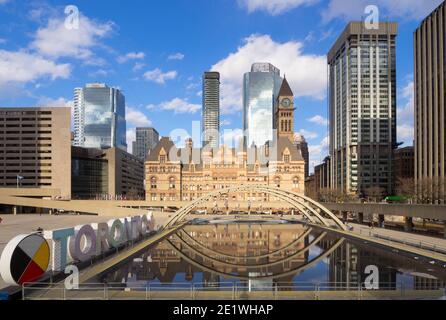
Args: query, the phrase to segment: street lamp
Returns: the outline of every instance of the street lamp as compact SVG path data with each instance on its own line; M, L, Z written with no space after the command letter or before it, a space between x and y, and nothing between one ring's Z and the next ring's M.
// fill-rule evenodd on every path
M20 181L24 179L24 177L19 175L17 175L17 188L18 190Z

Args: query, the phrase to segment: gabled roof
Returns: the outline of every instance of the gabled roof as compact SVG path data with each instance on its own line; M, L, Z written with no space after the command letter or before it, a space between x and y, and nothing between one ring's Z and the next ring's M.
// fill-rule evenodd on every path
M290 153L291 160L294 161L304 161L301 151L295 146L293 144L288 138L284 137L279 137L277 140L277 146L278 154L279 156L283 154L286 148L287 149L288 149Z
M173 142L168 138L170 137L162 137L154 149L150 150L150 152L147 158L147 161L158 161L159 159L159 155L162 149L164 149L164 150L167 154L168 155L171 149L171 148L175 148L175 146Z
M281 88L280 88L278 96L294 96L293 92L289 85L289 84L285 77L282 83Z
M201 148L177 148L169 137L162 137L155 148L151 150L147 160L156 162L159 161L159 156L162 150L168 154L167 161L173 161L169 157L169 155L176 155L181 163L186 164L194 164L197 171L198 170L202 170L204 166L203 149ZM303 161L302 152L286 137L278 137L273 141L268 141L269 148L277 148L277 153L278 161L281 161L283 154L287 148L290 155L291 161ZM235 160L237 158L238 152L246 152L247 156L256 161L260 161L259 156L261 154L265 154L266 145L262 145L261 147L252 147L245 150L234 148L221 147L218 154L213 154L212 157L214 159L222 155L219 153L223 151L230 156ZM186 165L183 169L185 171L189 171L190 166ZM254 170L254 164L251 168L248 164L248 170Z

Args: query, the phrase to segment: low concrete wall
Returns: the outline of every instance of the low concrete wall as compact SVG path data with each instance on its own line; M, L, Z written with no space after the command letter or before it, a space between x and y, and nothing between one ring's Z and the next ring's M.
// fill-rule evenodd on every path
M351 203L323 203L324 206L333 211L343 211L355 213L362 213L366 215L370 214L387 215L397 216L414 217L429 219L446 220L446 205L428 205L406 204L393 204Z

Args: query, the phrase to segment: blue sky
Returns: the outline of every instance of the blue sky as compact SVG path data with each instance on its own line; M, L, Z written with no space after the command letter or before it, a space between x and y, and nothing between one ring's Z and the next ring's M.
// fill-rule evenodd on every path
M413 137L413 30L442 0L371 0L165 0L161 1L127 0L34 1L0 0L0 106L71 105L74 88L89 82L103 82L123 89L127 102L128 141L133 139L135 126L153 125L163 135L169 135L174 129L183 129L192 134L192 121L199 121L201 114L201 74L208 70L220 71L222 79L222 129L241 129L242 77L252 63L266 61L274 63L288 79L296 95L296 131L304 134L310 144L311 166L323 159L327 153L326 54L348 21L363 19L365 6L372 4L380 9L380 19L400 22L397 46L398 126L399 140L411 144ZM64 11L67 5L75 5L80 11L79 29L66 28L67 15Z

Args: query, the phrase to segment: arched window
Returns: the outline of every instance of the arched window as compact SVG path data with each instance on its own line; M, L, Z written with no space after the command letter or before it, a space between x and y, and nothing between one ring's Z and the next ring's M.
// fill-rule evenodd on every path
M298 187L299 189L299 179L298 177L294 177L293 180L293 188L297 189Z
M274 177L274 183L275 187L280 188L280 184L281 182L280 177L276 177L275 179Z
M169 180L169 189L175 189L176 185L175 187L175 179L174 177L170 177Z
M150 188L153 189L157 189L157 181L156 177L151 177L150 182Z

